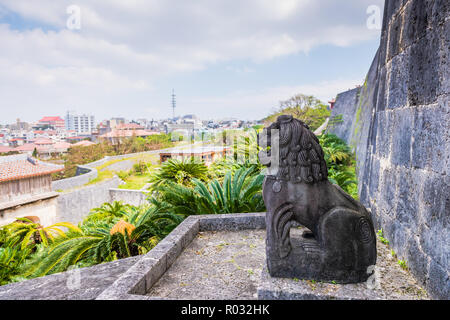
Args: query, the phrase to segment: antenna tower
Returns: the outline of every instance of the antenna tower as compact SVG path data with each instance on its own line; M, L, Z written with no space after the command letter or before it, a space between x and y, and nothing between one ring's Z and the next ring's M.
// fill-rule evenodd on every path
M176 101L176 96L174 92L174 88L172 91L172 103L173 115L173 119L175 119L175 115Z

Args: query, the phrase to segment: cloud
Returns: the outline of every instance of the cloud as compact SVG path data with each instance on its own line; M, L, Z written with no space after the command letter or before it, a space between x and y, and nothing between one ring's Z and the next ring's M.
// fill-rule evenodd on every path
M348 46L379 37L379 32L367 29L365 21L367 17L366 8L373 3L382 5L383 0L360 0L346 1L324 0L249 0L232 2L228 0L126 0L44 0L34 1L0 0L0 83L4 89L0 93L1 100L22 110L30 95L30 101L47 106L45 110L55 109L57 104L65 100L60 97L68 96L78 103L87 103L84 108L93 109L93 100L111 105L95 108L119 110L121 101L134 100L138 107L146 108L146 102L137 99L150 99L152 91L162 77L203 70L215 64L246 60L259 63L301 52L307 52L320 45ZM73 31L67 29L66 21L69 17L66 10L69 5L78 5L81 9L81 30ZM11 25L4 22L1 17L12 13L18 15L25 21L32 21L34 25L50 26L49 30L41 27L30 29L22 25ZM244 68L235 72L251 72Z
M259 119L264 117L279 107L279 102L286 100L295 95L301 93L314 96L326 103L335 97L337 93L352 89L363 83L364 79L337 79L332 81L324 81L307 85L291 86L283 86L268 88L261 88L260 90L250 91L245 90L237 92L233 92L224 96L214 97L197 97L184 101L187 110L195 110L198 114L202 114L206 118L211 118L226 117L231 115L245 119Z

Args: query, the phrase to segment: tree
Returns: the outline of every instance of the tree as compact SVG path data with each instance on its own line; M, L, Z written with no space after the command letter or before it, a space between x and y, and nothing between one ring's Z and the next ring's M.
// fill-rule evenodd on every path
M275 121L277 117L284 114L291 115L295 118L299 119L309 126L311 130L315 130L322 125L331 113L328 109L328 106L324 104L318 99L313 96L311 96L300 94L298 94L285 101L281 101L278 110L271 115L264 119L266 124L268 124Z

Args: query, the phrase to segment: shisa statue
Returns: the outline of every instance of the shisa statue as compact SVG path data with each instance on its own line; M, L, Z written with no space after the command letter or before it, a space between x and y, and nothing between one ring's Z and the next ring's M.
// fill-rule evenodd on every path
M263 130L259 137L260 151L259 156L261 163L267 167L266 175L263 185L263 196L267 211L266 216L266 228L267 232L266 245L267 266L270 275L274 277L292 277L322 281L334 281L338 283L354 283L366 281L373 271L377 256L376 247L376 239L372 219L365 207L345 192L338 186L328 181L328 173L323 151L316 136L302 121L295 119L291 116L284 115L279 117L276 122ZM299 225L306 228L300 237L291 237L291 227Z

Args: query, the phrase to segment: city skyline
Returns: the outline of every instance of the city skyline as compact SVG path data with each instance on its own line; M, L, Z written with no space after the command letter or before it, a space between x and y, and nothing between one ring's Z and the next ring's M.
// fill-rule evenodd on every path
M3 110L15 110L2 116L1 124L14 123L16 118L29 122L44 114L64 116L64 111L73 109L80 113L91 113L99 120L115 117L158 119L170 118L172 114L171 97L173 87L177 96L176 115L196 114L205 119L231 117L249 120L262 118L278 106L278 102L298 93L314 95L325 103L338 93L362 84L368 67L379 45L380 30L367 28L368 6L375 5L383 11L383 1L349 1L337 4L333 1L307 1L285 0L275 6L269 1L250 1L241 4L238 12L226 2L146 2L129 4L120 2L52 1L43 0L23 5L16 1L0 0L0 34L3 44L0 54L0 99ZM68 29L68 19L72 16L67 10L72 3L80 9L80 29Z

